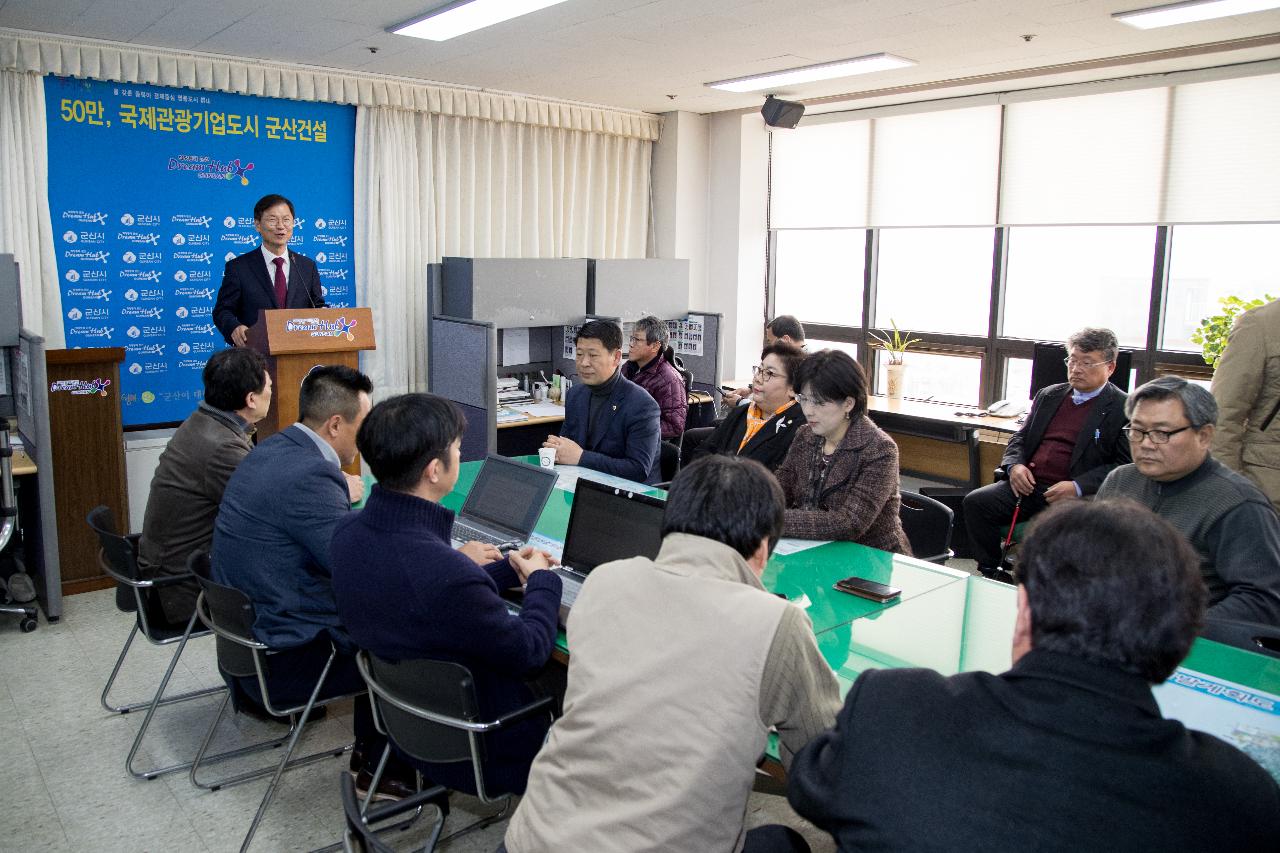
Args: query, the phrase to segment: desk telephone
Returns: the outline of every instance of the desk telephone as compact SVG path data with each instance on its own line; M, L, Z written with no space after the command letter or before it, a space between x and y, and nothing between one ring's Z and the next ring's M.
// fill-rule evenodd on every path
M1023 414L1027 404L1011 400L1001 400L993 403L987 409L987 414L994 417L1007 418L1014 418Z

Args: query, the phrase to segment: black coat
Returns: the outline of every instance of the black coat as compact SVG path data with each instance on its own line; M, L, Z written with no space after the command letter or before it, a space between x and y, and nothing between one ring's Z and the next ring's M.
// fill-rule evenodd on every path
M798 813L834 836L841 851L1137 851L1280 851L1280 787L1257 763L1222 741L1162 717L1147 683L1139 677L1063 654L1033 650L1003 675L973 672L946 678L930 670L867 670L856 680L833 729L813 740L796 755L789 772L788 798Z
M289 270L285 306L276 303L275 291L261 248L257 247L250 252L238 256L227 262L213 313L214 322L226 341L231 344L231 334L238 325L250 327L257 323L259 311L280 308L311 308L326 307L315 262L303 255L289 251Z
M1120 430L1129 423L1124 413L1126 394L1113 384L1107 383L1095 401L1078 436L1069 465L1069 474L1085 496L1095 493L1112 469L1132 461L1129 443ZM1009 441L997 474L1002 479L1014 464L1029 464L1047 428L1064 400L1070 399L1072 389L1068 382L1045 387L1036 395L1024 425Z
M785 458L797 431L806 421L800 406L796 403L779 415L772 416L739 452L739 446L746 432L748 410L751 404L737 406L723 419L711 434L694 449L687 462L691 462L706 455L717 454L737 455L756 460L772 471L776 471Z

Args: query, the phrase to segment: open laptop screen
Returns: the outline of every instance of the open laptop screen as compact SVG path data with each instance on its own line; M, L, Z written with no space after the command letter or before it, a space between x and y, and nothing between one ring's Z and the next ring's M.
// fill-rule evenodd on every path
M665 503L659 499L580 478L577 483L561 562L567 567L584 574L603 563L637 556L656 557L662 544L661 527Z
M521 538L526 537L536 524L556 480L554 471L511 459L490 454L486 459L468 495L461 512L462 516L502 529L520 532Z

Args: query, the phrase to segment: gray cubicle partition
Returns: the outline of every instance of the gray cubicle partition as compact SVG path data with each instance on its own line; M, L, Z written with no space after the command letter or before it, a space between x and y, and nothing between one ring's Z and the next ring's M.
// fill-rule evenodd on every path
M451 400L459 405L468 421L462 441L462 461L482 459L488 454L496 451L496 416L497 334L493 323L446 316L431 317L429 336L429 387L431 392Z
M691 330L688 337L682 342L677 342L676 351L683 361L686 368L692 373L694 388L711 394L718 399L716 389L722 377L721 353L720 340L723 315L718 313L690 311L687 318L691 326L696 326L700 322L702 326L700 348L692 336L696 333Z
M596 259L588 262L587 313L619 317L631 322L649 314L663 319L682 318L689 312L689 261L682 259Z
M447 257L441 260L441 314L452 317L489 321L498 329L556 326L576 322L586 310L587 264L586 259L482 259Z

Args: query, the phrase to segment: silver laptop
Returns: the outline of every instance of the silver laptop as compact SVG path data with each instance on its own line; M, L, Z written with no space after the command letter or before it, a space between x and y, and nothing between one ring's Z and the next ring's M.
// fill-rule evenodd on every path
M532 533L557 480L554 469L546 469L517 460L491 454L486 457L461 509L456 517L452 532L453 546L458 547L467 541L476 540L500 547L517 548L523 545Z
M559 621L564 624L588 574L603 563L640 556L655 558L660 550L662 539L661 531L665 502L657 498L584 479L578 479L576 487L561 560L562 566L553 570L562 577L563 587Z

